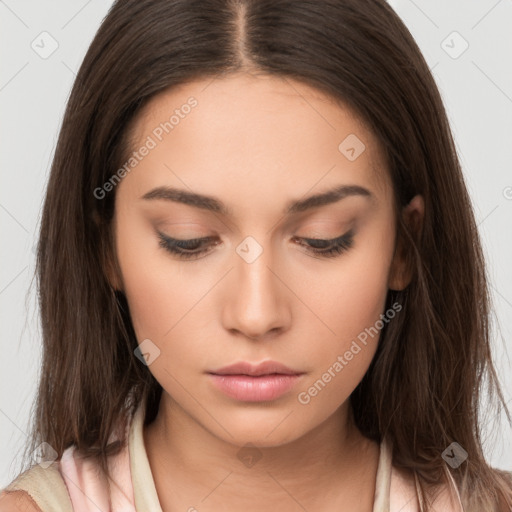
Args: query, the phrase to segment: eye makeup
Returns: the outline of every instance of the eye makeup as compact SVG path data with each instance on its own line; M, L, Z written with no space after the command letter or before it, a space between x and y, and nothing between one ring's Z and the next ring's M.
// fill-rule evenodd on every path
M202 255L212 252L213 248L221 242L215 237L206 237L189 239L183 240L170 237L158 231L159 246L180 259L196 259ZM293 240L303 247L315 257L333 258L341 255L352 247L354 239L354 230L350 229L349 231L342 235L333 239L324 239L293 237Z

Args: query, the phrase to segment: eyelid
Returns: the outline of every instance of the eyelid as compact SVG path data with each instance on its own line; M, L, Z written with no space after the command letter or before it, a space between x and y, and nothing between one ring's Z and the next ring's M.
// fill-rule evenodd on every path
M350 230L340 235L333 238L311 237L295 237L307 241L320 241L328 243L335 243L342 240L352 237L354 233L353 229L350 229Z
M170 242L178 244L204 243L216 238L215 236L209 236L189 238L178 238L172 237L161 232L157 231L158 236ZM353 235L353 229L351 229L346 232L338 236L331 238L327 238L319 236L317 237L293 236L292 239L298 239L308 241L320 241L330 243L334 243L342 239L347 238Z
M347 251L352 248L354 241L354 228L351 228L349 231L335 238L328 239L318 238L293 237L293 240L299 245L306 248L306 252L312 257L326 259L331 259L340 256ZM194 260L199 259L202 254L208 255L211 251L212 244L207 243L209 240L217 238L212 236L192 239L175 239L157 231L158 236L160 240L159 245L178 259L187 260ZM315 247L314 242L320 242L324 244L324 247ZM188 245L199 246L193 249L188 249ZM218 245L223 242L215 241L214 245Z
M189 245L200 243L206 243L211 240L213 240L217 237L213 236L198 237L190 238L177 238L171 237L160 232L156 232L160 238L171 243L178 245L191 244Z

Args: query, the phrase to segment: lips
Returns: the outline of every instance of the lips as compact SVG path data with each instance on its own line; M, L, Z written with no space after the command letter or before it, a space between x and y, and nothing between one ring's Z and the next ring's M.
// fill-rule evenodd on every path
M256 365L246 362L240 362L209 372L218 375L242 375L257 376L274 374L289 375L298 375L304 372L295 371L280 363L275 361L266 361Z
M303 373L289 368L282 364L274 361L266 361L257 365L246 362L242 362L231 365L209 372L212 384L220 391L230 397L240 401L255 402L275 400L290 391L300 379Z

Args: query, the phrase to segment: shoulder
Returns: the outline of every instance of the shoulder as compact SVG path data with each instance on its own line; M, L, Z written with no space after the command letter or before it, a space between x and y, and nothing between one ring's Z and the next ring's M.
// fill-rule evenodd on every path
M21 474L6 487L1 489L0 512L9 512L12 510L18 512L31 512L35 511L42 512L72 512L73 509L67 488L59 469L59 462L57 461L45 467L38 465L34 465Z
M17 491L2 491L0 494L0 512L42 512L27 492L19 490Z

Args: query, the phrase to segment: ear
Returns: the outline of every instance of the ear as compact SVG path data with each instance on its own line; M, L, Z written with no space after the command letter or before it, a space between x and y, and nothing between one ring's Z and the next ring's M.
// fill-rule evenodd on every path
M110 243L106 243L102 248L102 264L104 275L105 275L110 286L116 291L124 292L124 286L121 271L119 267L116 253L115 226L115 220L113 220L109 230Z
M400 236L396 243L395 251L389 274L388 287L392 290L403 290L408 286L412 279L414 268L413 270L412 260L410 256L410 241L404 239ZM423 225L424 213L424 198L420 195L416 195L400 213L405 224L406 224L411 235L415 240L419 240Z
M124 286L122 282L122 275L117 262L115 232L116 234L116 220L115 215L110 225L103 222L102 218L97 209L93 209L90 215L92 220L96 227L97 231L101 233L100 240L100 262L103 273L111 287L116 291L120 291L124 292Z
M120 275L120 271L117 265L112 261L113 257L109 254L105 255L104 262L104 271L108 281L111 287L116 291L124 291L124 287L122 283L122 279Z

